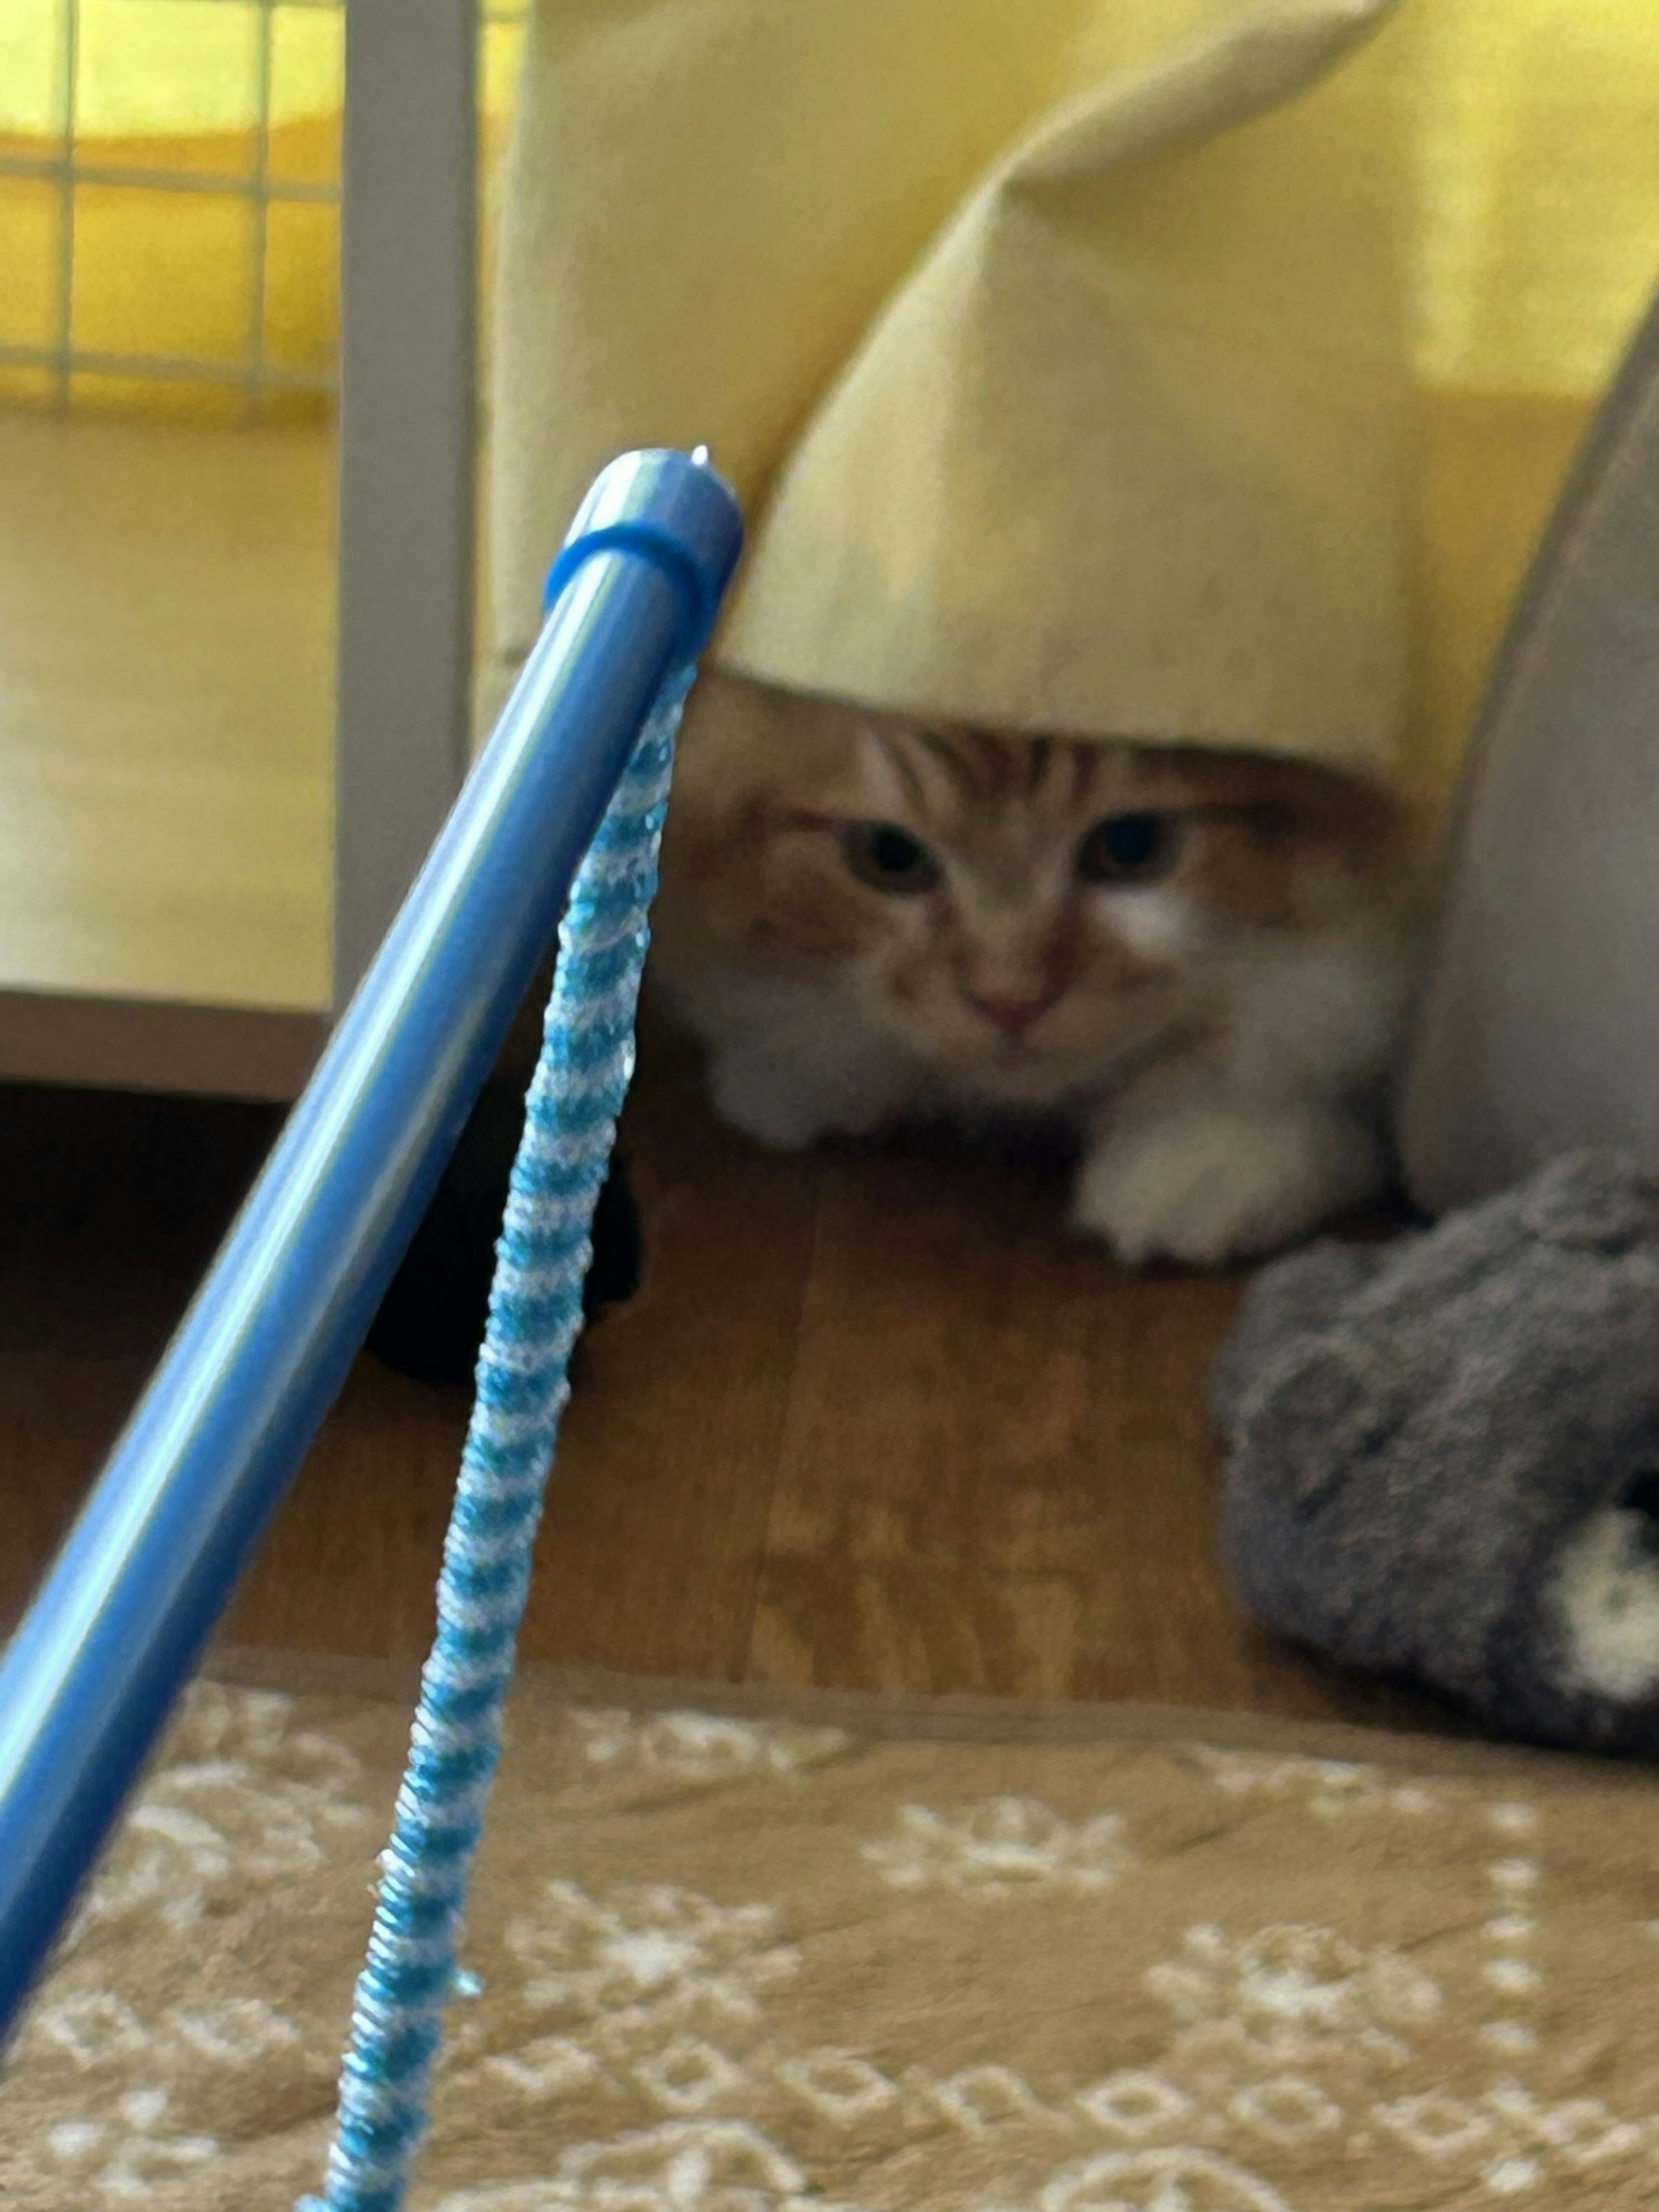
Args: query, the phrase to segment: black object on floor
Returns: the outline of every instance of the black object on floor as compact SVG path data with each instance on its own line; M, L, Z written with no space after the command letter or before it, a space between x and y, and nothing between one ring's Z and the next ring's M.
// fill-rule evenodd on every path
M486 1085L425 1216L369 1331L367 1347L386 1366L416 1381L445 1385L466 1384L472 1377L483 1334L497 1239L524 1115L524 1087L494 1079ZM638 1289L642 1262L641 1228L622 1159L615 1155L599 1197L593 1228L593 1258L584 1291L584 1311L590 1321L605 1307L625 1301Z

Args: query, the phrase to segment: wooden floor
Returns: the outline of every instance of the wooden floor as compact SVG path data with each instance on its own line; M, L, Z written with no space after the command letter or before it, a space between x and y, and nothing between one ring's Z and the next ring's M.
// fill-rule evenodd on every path
M1336 1676L1259 1637L1243 1620L1218 1567L1204 1374L1235 1305L1236 1285L1204 1277L1129 1279L1062 1229L1054 1170L932 1152L769 1158L712 1127L678 1053L648 1045L629 1133L649 1237L646 1286L587 1339L552 1491L524 1647L528 1656L689 1677L902 1690L1146 1699L1421 1723L1424 1711ZM15 1090L0 1093L0 1607L13 1613L70 1516L276 1124L266 1109ZM238 1643L403 1657L422 1652L465 1401L398 1379L363 1360L326 1427L227 1626Z

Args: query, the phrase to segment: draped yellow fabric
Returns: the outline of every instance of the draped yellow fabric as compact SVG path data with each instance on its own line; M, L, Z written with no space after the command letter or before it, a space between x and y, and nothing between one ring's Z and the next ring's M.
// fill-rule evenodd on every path
M1466 721L1498 623L1578 432L1659 272L1659 6L1649 0L1407 0L1368 60L1386 76L1401 150L1396 222L1413 278L1413 364L1425 430L1419 531L1417 762L1427 775L1442 775ZM249 66L253 9L174 0L83 0L78 153L117 166L248 171L255 85ZM244 344L251 275L242 208L210 196L83 186L77 196L74 289L76 341L100 349L233 362ZM263 277L267 342L276 362L305 370L329 362L335 340L335 227L330 210L298 204L276 210ZM272 79L273 167L307 177L332 174L339 83L338 23L326 10L279 8ZM0 348L52 343L59 249L54 184L44 178L0 174ZM57 155L58 15L52 0L9 0L0 13L0 154ZM1122 0L1114 12L1121 54L1158 43L1200 16L1237 13L1238 0ZM167 409L214 404L211 387L87 378L74 394L86 403ZM544 22L614 13L635 39L659 6L542 0ZM980 39L982 74L1006 68L986 9L961 0L962 37ZM42 373L0 362L0 401L46 397ZM940 94L962 99L962 58L939 56ZM511 52L497 46L491 106L503 108ZM719 15L715 0L669 0L670 13ZM978 100L981 114L1018 88L992 86ZM584 178L570 166L559 189L580 194ZM811 0L817 15L833 15L847 0Z
M1317 17L1317 1L1266 9L1244 0L1143 0L1139 7L1032 0L1018 10L975 0L830 0L804 16L737 0L543 0L534 13L510 210L495 473L498 684L533 619L535 569L599 444L708 435L761 522L757 550L725 640L735 660L783 680L824 681L832 635L813 586L835 587L836 621L856 611L856 590L817 559L860 522L853 468L890 516L902 503L887 473L945 483L965 515L991 511L963 493L969 443L942 463L920 448L957 329L973 374L1008 353L1018 307L987 303L1000 268L1024 281L1030 264L987 246L968 274L946 269L987 185L1031 132L1060 126L1072 88L1111 115L1120 81L1244 16ZM1659 13L1644 0L1408 0L1369 47L1309 100L1348 101L1391 152L1376 175L1411 280L1410 361L1422 434L1413 492L1414 665L1401 767L1410 781L1443 784L1455 761L1496 633L1581 426L1659 271ZM912 646L868 623L841 688L919 703ZM1022 672L995 654L968 674L994 714L1054 675L1046 651ZM981 549L900 538L928 566L925 588L946 612ZM882 470L872 428L879 406L911 401L908 446ZM1270 230L1245 246L1267 293L1280 276ZM1303 129L1289 111L1249 127L1304 154ZM1091 243L1118 219L1103 185Z
M1398 149L1370 43L1389 0L1270 0L1127 64L1100 50L1118 24L1109 1L1030 0L1018 26L1043 62L1034 106L904 271L775 462L718 654L743 672L795 689L980 726L1273 750L1389 776L1397 772L1406 678L1409 511L1408 306L1390 178ZM584 412L556 330L515 327L533 295L522 254L511 259L502 365L558 362L570 420ZM629 404L704 410L716 452L726 444L719 393L671 386ZM905 14L938 18L960 0L908 0ZM608 444L619 426L601 410L590 427ZM820 256L805 241L796 274L811 276Z

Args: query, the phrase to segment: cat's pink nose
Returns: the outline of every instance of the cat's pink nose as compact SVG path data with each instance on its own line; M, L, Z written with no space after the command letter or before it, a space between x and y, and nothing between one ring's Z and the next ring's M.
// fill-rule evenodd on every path
M1041 984L1020 989L972 990L968 994L977 1010L1015 1042L1020 1042L1036 1021L1054 1004L1060 993L1053 985Z

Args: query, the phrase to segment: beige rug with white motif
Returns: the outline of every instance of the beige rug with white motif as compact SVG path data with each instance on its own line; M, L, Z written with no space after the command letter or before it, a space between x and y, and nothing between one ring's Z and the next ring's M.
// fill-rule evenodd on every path
M466 1945L483 1992L454 2009L433 2140L413 2202L423 2212L1387 2212L1395 2208L1659 2206L1659 1795L1650 1775L1461 1747L1117 1711L711 1699L565 1680L530 1686L518 1701ZM337 2060L407 1726L409 1685L243 1667L194 1692L0 2081L0 2203L7 2212L282 2212L319 2177Z

